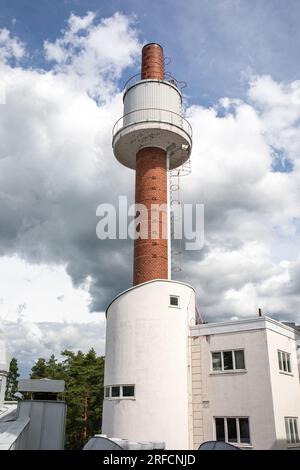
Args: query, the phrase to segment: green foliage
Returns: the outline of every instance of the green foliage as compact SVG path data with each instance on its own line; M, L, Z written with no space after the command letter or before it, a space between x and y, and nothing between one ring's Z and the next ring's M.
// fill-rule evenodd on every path
M30 378L32 379L36 379L47 378L47 368L45 359L41 358L39 358L36 362L34 366L32 367L31 372Z
M12 358L11 363L10 361L9 374L8 372L6 387L5 400L12 401L17 399L15 395L18 389L18 378L19 376L17 359L16 358Z
M66 384L67 417L66 438L66 449L82 449L88 438L101 430L102 410L103 395L104 391L103 385L104 375L104 357L98 356L92 348L86 355L80 351L76 353L66 350L62 352L63 360L59 363L53 354L48 361L40 357L32 368L31 378L45 378L61 380L65 380Z

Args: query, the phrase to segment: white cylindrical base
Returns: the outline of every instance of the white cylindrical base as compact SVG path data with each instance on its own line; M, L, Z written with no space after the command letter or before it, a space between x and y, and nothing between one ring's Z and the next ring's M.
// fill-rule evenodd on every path
M133 441L165 441L167 449L189 449L189 428L188 403L189 399L188 360L188 326L195 322L195 292L190 286L178 282L163 280L156 280L136 286L117 297L110 305L107 311L106 355L105 364L105 386L135 385L135 397L111 398L104 398L102 431L111 437L115 436ZM170 306L170 296L178 297L179 306Z

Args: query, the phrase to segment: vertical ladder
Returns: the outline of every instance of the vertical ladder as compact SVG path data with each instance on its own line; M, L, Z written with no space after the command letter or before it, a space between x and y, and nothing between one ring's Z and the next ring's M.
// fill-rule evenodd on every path
M177 226L182 227L182 209L180 193L180 178L189 175L191 172L191 161L190 157L183 165L178 168L169 171L169 183L170 205L170 232L171 240L170 238L171 246L171 273L180 272L183 270L183 258L182 260L183 245L182 236L179 240L175 238L175 227ZM179 152L187 152L184 150L180 149Z

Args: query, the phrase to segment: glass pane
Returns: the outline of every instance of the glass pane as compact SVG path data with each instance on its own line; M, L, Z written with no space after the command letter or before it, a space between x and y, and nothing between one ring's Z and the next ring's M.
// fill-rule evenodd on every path
M290 372L291 372L290 358L290 354L285 355L287 356L287 371Z
M285 423L286 433L287 439L287 443L290 443L291 441L290 436L289 423L289 419L287 418L285 418Z
M216 440L219 441L225 441L225 433L224 422L224 418L215 418L216 430Z
M170 305L174 306L178 306L179 305L179 301L178 297L172 296L170 296Z
M286 353L282 353L283 365L283 371L287 371L287 366L286 357Z
M298 420L296 419L294 419L294 423L295 437L295 442L298 443L300 442L299 437L298 424Z
M289 419L290 434L291 438L291 443L295 443L295 436L294 432L293 419Z
M243 350L236 350L235 353L235 365L236 369L245 369L244 352Z
M228 442L237 442L237 427L236 418L227 418L227 426L228 438Z
M107 387L105 389L105 396L106 398L109 397L109 393L110 389L111 388Z
M114 397L119 397L120 395L120 387L118 386L113 386L112 388L111 386L112 393L111 391L111 396Z
M250 443L249 423L249 422L248 418L239 418L240 437L240 442L243 443Z
M221 358L221 352L214 352L216 353L212 353L212 366L213 370L220 370L222 369Z
M278 356L279 370L283 370L282 355L281 351L278 351Z
M134 397L134 386L123 386L123 397Z
M224 351L223 354L224 370L233 370L233 362L232 351Z

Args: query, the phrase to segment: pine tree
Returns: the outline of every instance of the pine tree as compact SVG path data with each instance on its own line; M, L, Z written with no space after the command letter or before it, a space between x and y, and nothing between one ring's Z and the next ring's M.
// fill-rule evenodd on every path
M15 395L18 389L18 378L20 374L18 372L18 365L17 360L16 358L12 358L10 365L7 380L5 398L5 400L12 401L17 399Z
M33 379L37 379L48 378L48 370L46 362L44 358L39 358L34 365L31 370L30 378Z

